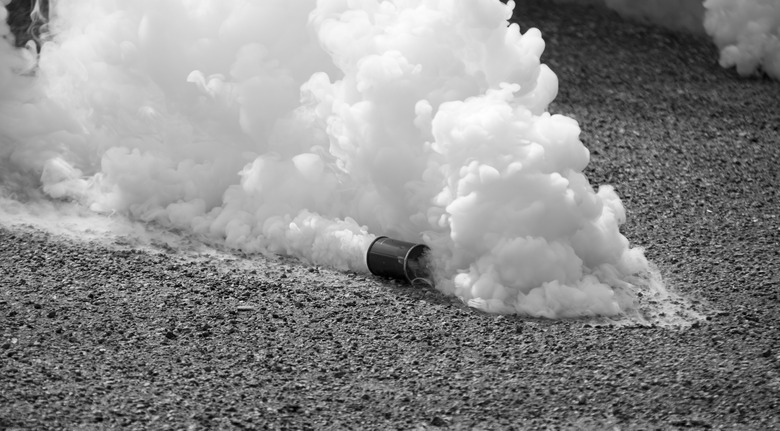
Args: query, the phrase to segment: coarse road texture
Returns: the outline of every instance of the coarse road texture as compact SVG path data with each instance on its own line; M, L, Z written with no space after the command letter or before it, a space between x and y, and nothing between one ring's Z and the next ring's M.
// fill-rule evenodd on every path
M717 51L707 37L677 34L620 20L615 14L590 8L521 1L516 14L522 29L540 27L548 43L543 59L560 77L560 92L550 111L577 118L592 159L586 173L594 186L613 183L629 211L624 233L658 265L669 286L706 306L709 318L686 329L602 326L583 321L552 321L478 313L433 290L407 287L371 277L312 267L287 259L271 260L255 256L192 257L180 251L82 243L34 230L7 226L0 229L0 429L621 429L780 429L780 284L780 203L778 174L780 162L780 83L761 78L743 79L717 65Z

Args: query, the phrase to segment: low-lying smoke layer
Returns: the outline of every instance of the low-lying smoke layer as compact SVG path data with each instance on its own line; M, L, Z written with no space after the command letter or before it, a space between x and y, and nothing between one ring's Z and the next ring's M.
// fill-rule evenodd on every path
M36 64L30 50L14 50L7 39L0 42L0 176L3 195L28 200L42 197L77 201L97 212L114 212L190 232L244 251L290 254L318 264L364 272L367 245L379 234L409 241L425 241L431 248L437 288L487 311L554 317L621 314L632 311L636 292L661 292L640 249L631 248L619 229L626 211L612 188L605 186L595 192L582 172L589 160L575 120L546 112L557 91L557 76L539 60L544 47L540 31L506 24L514 5L491 0L306 1L172 0L109 2L102 0L61 0L53 5L49 37Z
M696 32L706 31L720 50L720 65L725 68L735 67L740 76L751 76L762 71L775 79L780 79L780 1L776 0L574 0L555 0L561 2L605 5L627 18L658 24L672 29Z

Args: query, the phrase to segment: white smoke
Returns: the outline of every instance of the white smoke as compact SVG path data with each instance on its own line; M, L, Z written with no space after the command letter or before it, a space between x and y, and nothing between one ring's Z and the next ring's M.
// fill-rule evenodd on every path
M740 76L752 76L762 71L774 79L780 79L780 1L776 0L574 0L555 0L564 3L601 4L613 9L626 18L657 24L676 30L684 30L698 33L704 31L709 35L720 50L720 65L725 68L735 67Z
M636 293L667 295L642 254L618 231L626 212L613 189L605 185L595 192L582 172L589 160L575 120L546 112L559 87L555 74L539 60L545 45L539 31L506 24L515 4L488 0L330 0L326 1L160 0L109 2L102 0L62 0L53 4L50 41L44 45L34 73L24 53L0 41L0 178L4 195L31 199L41 192L50 198L74 200L97 212L116 213L186 231L240 250L287 254L336 268L366 271L364 258L368 245L379 234L410 241L425 241L432 249L437 288L484 310L552 317L627 314L636 309Z
M737 72L743 76L753 75L757 70L762 70L775 79L780 80L780 3L776 0L705 0L704 5L707 10L704 21L704 27L720 49L720 64L724 67L736 67Z

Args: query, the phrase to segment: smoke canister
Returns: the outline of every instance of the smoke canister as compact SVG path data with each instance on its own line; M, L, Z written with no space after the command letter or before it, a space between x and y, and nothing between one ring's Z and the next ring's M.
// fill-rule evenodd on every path
M368 269L374 275L393 278L407 281L411 284L422 282L432 285L432 279L428 265L427 254L430 250L427 245L411 243L389 238L381 235L375 239L368 248L366 259Z

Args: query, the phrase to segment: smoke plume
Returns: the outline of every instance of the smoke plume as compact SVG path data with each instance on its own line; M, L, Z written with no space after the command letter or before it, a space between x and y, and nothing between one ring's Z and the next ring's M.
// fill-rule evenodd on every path
M539 60L545 46L540 31L507 24L514 5L491 0L318 1L166 0L118 2L99 0L62 0L52 4L48 38L36 60L30 49L13 49L3 25L0 46L0 182L4 198L27 202L43 199L72 201L99 213L119 213L138 220L180 230L246 252L289 254L310 262L346 270L365 271L365 249L378 234L430 245L437 289L487 311L551 317L614 316L634 312L637 293L667 295L639 248L632 248L618 229L627 216L618 196L609 185L594 190L583 173L590 156L580 139L576 120L546 112L559 87L555 74Z

